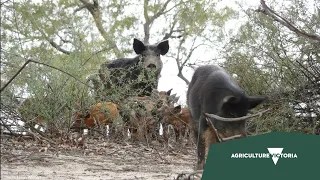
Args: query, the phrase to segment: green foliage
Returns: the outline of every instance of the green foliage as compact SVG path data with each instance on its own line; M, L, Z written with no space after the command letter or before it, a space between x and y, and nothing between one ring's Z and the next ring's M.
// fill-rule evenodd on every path
M98 100L89 94L93 90L80 82L88 83L88 78L98 79L97 74L101 63L109 61L118 57L128 57L133 56L132 41L133 37L143 39L145 35L150 34L150 43L162 40L168 33L170 40L170 50L166 57L175 59L181 67L192 64L193 52L199 47L209 47L208 54L219 51L217 59L223 57L224 65L230 72L238 75L237 79L242 87L251 95L266 94L270 96L271 100L268 105L272 107L281 106L280 110L275 110L265 119L256 122L254 132L258 133L273 130L279 130L290 131L301 130L301 124L305 123L305 118L295 117L290 103L295 105L299 102L307 102L307 106L313 109L317 107L314 100L300 88L306 84L312 84L319 75L320 60L319 55L319 43L309 41L302 37L298 36L269 17L250 9L244 10L248 19L240 28L236 35L229 39L229 34L225 31L224 27L229 20L238 20L240 12L228 6L217 8L220 1L208 0L202 1L190 0L186 1L178 0L172 0L167 4L163 1L148 1L134 2L127 0L98 1L100 14L93 16L81 1L61 0L57 1L44 1L37 3L30 1L6 2L1 12L2 20L1 80L6 82L16 73L26 60L31 59L53 66L72 75L73 77L55 69L31 62L17 77L8 88L9 92L19 95L21 88L36 100L35 106L40 106L32 110L45 117L46 121L61 126L71 122L74 111L83 111ZM311 33L319 33L320 25L319 8L312 8L305 2L296 0L288 3L279 10L281 15L302 30ZM120 92L127 92L121 89L107 91L118 99L123 96ZM310 124L306 123L305 128L315 127L317 122L312 119ZM96 87L101 85L100 81L91 81ZM318 93L313 86L312 92ZM12 101L8 98L4 101ZM65 110L60 109L65 106Z
M38 115L44 118L44 122L55 125L57 129L68 127L75 111L83 111L98 100L91 96L92 89L85 86L81 82L89 83L90 77L95 87L101 86L101 82L97 81L97 75L100 64L118 57L124 57L133 54L132 45L133 37L140 37L144 33L138 30L143 28L147 18L152 21L150 25L151 38L162 39L156 32L169 33L173 34L169 30L179 30L179 35L183 35L184 39L173 39L171 40L181 42L179 57L185 58L191 55L185 40L195 41L197 36L207 38L212 36L212 31L206 31L206 27L221 26L233 15L234 11L229 8L219 10L215 9L216 1L172 1L164 8L164 2L147 2L146 10L148 17L143 14L143 4L125 0L99 1L98 9L94 9L94 16L89 12L92 7L88 8L80 1L58 0L60 1L47 1L37 2L29 1L7 2L3 5L7 8L2 9L2 35L1 68L2 80L6 81L10 79L28 59L34 60L57 68L64 72L37 63L29 63L13 81L7 90L15 88L18 92L11 92L18 96L26 93L32 100L25 117L29 114L31 119ZM118 92L126 92L122 89L106 92L119 98L124 96ZM157 21L166 18L162 26L157 26L157 31L154 27ZM171 44L172 54L175 54L175 46ZM140 77L136 79L143 81L144 78ZM159 15L152 19L153 15ZM72 77L64 73L68 72Z
M314 48L319 46L319 42L311 41L294 33L268 16L252 10L247 10L246 13L249 20L241 26L238 34L233 37L225 47L224 53L226 57L225 65L230 72L237 74L240 85L250 94L267 94L269 98L268 106L274 109L266 118L257 121L253 121L253 128L250 130L258 133L272 131L276 130L281 131L292 131L309 132L314 133L319 127L320 122L315 118L309 117L313 113L320 115L316 95L319 94L319 83L314 80L320 78L319 64L319 56L314 55L320 53L320 48ZM308 3L300 1L292 1L288 5L276 10L278 14L290 21L290 23L302 30L312 34L319 26L313 22L319 22L320 18L316 16L318 8L310 9ZM305 117L296 115L298 111L304 113ZM306 108L297 108L301 103L305 104ZM271 5L271 9L276 8ZM315 8L318 4L315 2Z

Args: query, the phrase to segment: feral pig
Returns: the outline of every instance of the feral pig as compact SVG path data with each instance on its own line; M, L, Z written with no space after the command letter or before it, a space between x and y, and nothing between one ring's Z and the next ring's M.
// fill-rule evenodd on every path
M190 113L188 108L187 107L181 108L181 104L177 106L172 108L172 107L167 108L160 113L162 114L164 121L164 135L166 142L168 139L168 129L165 127L169 127L167 126L172 125L173 127L176 139L176 142L181 141L184 139L182 138L186 138L186 134L188 131L192 126L192 122Z
M148 113L148 116L157 116L160 109L164 107L171 106L179 100L179 97L176 97L176 94L171 94L172 89L171 89L167 91L159 91L153 88L151 96L147 96L139 97L137 96L129 97L125 99L120 103L121 105L121 109L120 113L124 120L129 120L132 112L132 110L140 111L139 110L143 109L143 113L146 115L145 113Z
M74 123L71 128L73 129L77 129L92 128L96 126L103 126L110 125L116 120L119 118L119 107L118 105L111 102L100 102L96 104L91 106L89 110L84 114L77 111L75 115L75 119Z
M152 94L152 90L157 88L160 75L163 65L161 60L160 55L164 55L168 52L169 48L168 40L163 41L155 45L146 45L142 42L137 39L134 39L133 44L133 48L135 52L138 56L131 58L122 58L101 64L99 71L99 75L102 82L103 82L106 94L105 95L112 99L113 102L117 102L124 99L129 96L149 96Z
M205 65L197 68L194 73L188 88L187 95L187 104L193 120L194 134L197 141L197 150L198 158L197 169L203 169L210 144L219 143L221 138L223 139L227 139L233 136L238 136L238 138L246 137L246 124L245 120L233 120L227 121L218 120L207 116L203 113L213 114L225 118L234 118L246 116L249 110L257 106L268 98L265 96L258 96L254 97L246 95L244 90L240 88L231 76L221 67L214 65ZM207 125L207 119L208 120L212 126Z
M166 92L162 91L158 92L157 90L154 90L151 96L139 97L134 97L128 98L123 106L122 110L124 115L124 119L128 119L130 123L128 123L130 131L135 139L140 141L145 137L149 137L151 134L151 137L156 137L155 132L157 131L157 127L161 118L159 115L160 110L164 107L173 107L173 105L179 98L175 95L170 95L172 89Z

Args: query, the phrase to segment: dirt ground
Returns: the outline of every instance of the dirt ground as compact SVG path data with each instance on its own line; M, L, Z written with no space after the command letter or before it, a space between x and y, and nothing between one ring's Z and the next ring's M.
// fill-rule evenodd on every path
M30 140L18 140L10 138L1 138L1 179L6 180L15 180L30 179L34 180L43 179L50 179L60 180L71 179L100 180L144 179L157 180L176 179L179 174L186 172L193 172L196 160L195 149L194 145L187 146L186 148L174 148L169 150L160 144L150 146L134 143L116 143L105 140L86 140L86 148L75 147L68 144L62 144L54 148L49 146L44 143L40 144Z

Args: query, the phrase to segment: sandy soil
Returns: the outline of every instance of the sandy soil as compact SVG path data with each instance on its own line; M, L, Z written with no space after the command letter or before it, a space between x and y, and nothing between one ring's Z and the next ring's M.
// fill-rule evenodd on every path
M175 148L170 151L159 144L158 146L154 145L151 148L141 144L117 143L109 142L105 140L95 140L90 142L86 139L86 147L85 149L64 144L54 148L47 145L41 144L28 140L18 141L10 138L1 140L1 179L6 180L6 179L15 180L30 179L34 180L43 179L53 179L57 180L74 179L80 179L92 180L101 179L106 180L117 179L149 179L157 180L176 179L178 175L184 172L192 172L196 161L195 148L191 145L185 148Z

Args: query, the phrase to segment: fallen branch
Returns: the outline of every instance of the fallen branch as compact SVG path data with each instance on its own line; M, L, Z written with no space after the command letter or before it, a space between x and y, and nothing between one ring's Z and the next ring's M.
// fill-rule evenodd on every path
M11 130L12 129L9 127L13 125L8 125L5 121L4 123L2 117L1 120L0 118L1 122L0 126L4 126L11 134L17 134L15 133ZM2 133L4 133L2 129L1 132Z
M23 126L22 126L18 124L16 125L22 128L22 129L30 134L34 137L42 141L46 141L52 145L56 146L57 144L56 142L40 134L38 135L35 133L34 133L28 129ZM37 131L38 133L38 130L32 126L29 126L30 128Z
M269 107L269 109L255 113L256 114L241 117L235 118L227 118L221 117L217 115L213 114L204 113L206 117L213 118L220 121L230 122L239 121L245 120L253 118L257 116L261 117L263 113L270 111L271 110Z
M187 173L182 173L177 176L176 180L191 180L192 175L193 176L198 176L196 177L201 178L200 175L197 175L201 173L202 175L203 171L204 170L198 170L193 172Z
M204 113L206 117L206 120L210 125L214 131L215 134L220 144L220 142L222 142L229 141L234 139L239 138L243 135L239 134L232 136L224 138L220 137L220 136L217 130L210 119L208 118L215 118L213 119L229 122L231 122L244 120L258 116L262 117L262 114L270 110L271 109L268 109L257 113L253 115L240 117L238 118L225 118L212 114Z
M220 136L217 130L210 119L206 117L205 120L206 118L206 120L210 125L214 131L215 135L217 138L219 142L219 143L231 140L238 138L242 136L241 134L236 135L225 138L220 137Z

